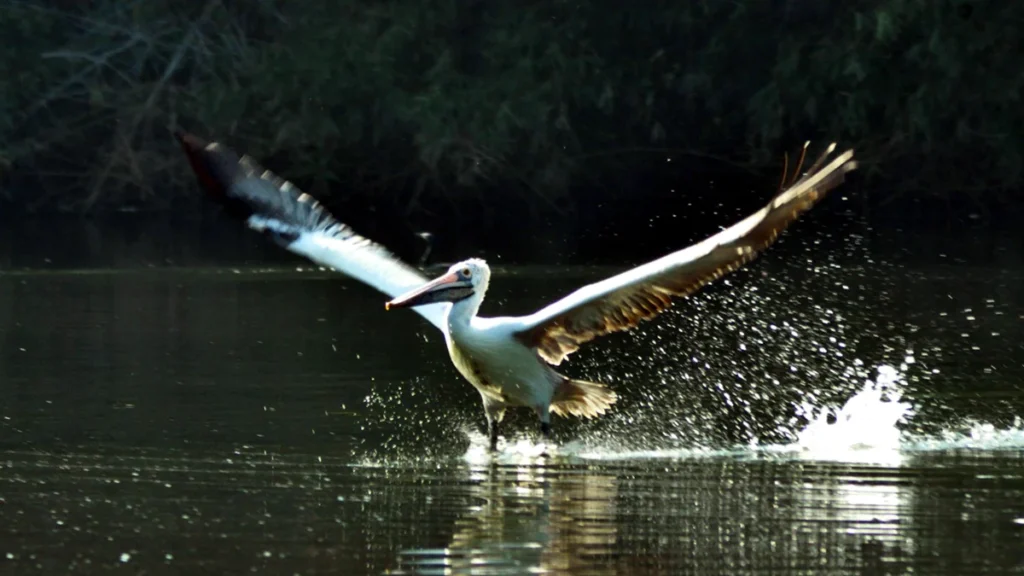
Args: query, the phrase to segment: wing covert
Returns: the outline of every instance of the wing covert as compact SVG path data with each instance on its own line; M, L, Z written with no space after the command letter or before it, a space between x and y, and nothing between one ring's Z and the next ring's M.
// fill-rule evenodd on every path
M843 182L845 174L856 167L851 149L825 165L825 161L834 149L834 143L808 170L806 174L793 182L762 209L730 227L696 244L615 276L579 289L560 300L524 318L525 327L515 335L524 344L534 348L549 363L557 365L584 343L603 335L632 328L642 321L651 319L671 306L673 299L691 294L707 284L753 260L757 254L776 240L781 232L831 190Z

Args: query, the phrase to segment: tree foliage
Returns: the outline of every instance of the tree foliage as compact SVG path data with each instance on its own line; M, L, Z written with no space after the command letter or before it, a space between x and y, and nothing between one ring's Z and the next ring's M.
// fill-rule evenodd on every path
M279 164L288 175L317 193L373 194L413 212L426 195L460 203L492 190L523 195L541 208L575 200L572 184L598 184L611 176L651 167L651 157L714 158L747 167L777 165L780 152L807 139L838 139L855 146L879 184L908 190L1011 189L1021 185L1024 127L1018 102L1024 75L1018 59L1024 4L953 0L860 0L844 3L757 0L625 3L614 1L427 0L423 1L285 0L107 0L11 1L0 8L0 34L8 48L0 54L0 165L9 195L29 207L80 210L124 207L161 208L181 198L192 182L169 131L183 127Z

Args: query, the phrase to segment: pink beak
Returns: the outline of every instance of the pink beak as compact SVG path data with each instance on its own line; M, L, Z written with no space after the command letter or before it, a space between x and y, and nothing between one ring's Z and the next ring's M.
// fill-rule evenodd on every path
M412 307L439 302L452 302L463 298L471 294L473 290L472 284L460 278L456 273L452 272L439 277L386 303L385 309Z

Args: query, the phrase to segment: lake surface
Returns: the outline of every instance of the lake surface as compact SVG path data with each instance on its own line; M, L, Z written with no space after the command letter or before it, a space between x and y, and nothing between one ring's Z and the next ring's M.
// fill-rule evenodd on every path
M500 454L486 454L479 397L450 366L441 336L412 312L384 312L382 295L353 281L294 262L252 265L78 267L46 265L56 257L7 267L0 275L0 573L244 574L1008 574L1024 572L1024 271L1017 254L998 250L986 261L882 258L862 243L837 255L812 242L789 239L752 266L631 333L607 337L576 353L562 369L573 376L610 383L622 397L611 414L593 423L554 419L555 444L544 457L535 437L536 418L526 411L510 413ZM622 267L508 266L498 267L484 313L523 313Z

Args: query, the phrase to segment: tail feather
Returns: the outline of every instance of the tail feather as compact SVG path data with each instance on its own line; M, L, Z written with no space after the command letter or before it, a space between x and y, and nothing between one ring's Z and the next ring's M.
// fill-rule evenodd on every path
M570 379L564 377L556 391L550 409L552 413L563 417L574 416L586 418L593 418L601 415L606 412L617 399L617 395L604 384Z
M211 143L191 134L176 131L175 136L179 141L203 189L231 215L244 221L252 228L268 234L286 247L304 232L313 232L344 239L351 237L354 233L349 227L339 222L314 199L247 156L242 156L220 143Z

